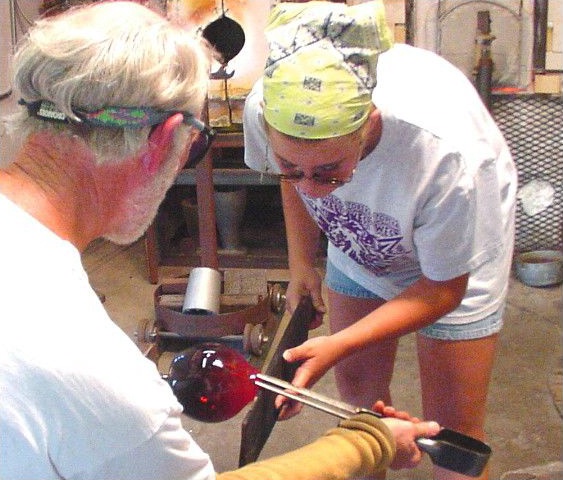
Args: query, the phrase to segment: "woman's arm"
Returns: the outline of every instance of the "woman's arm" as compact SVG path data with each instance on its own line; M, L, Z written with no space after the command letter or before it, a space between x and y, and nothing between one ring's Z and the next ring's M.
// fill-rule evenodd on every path
M318 320L313 326L317 326L325 310L321 294L322 279L315 268L316 259L320 235L320 229L309 214L301 198L292 184L283 180L280 184L288 248L288 257L290 273L290 282L286 294L288 311L293 312L299 302L300 297L304 295L310 295L315 308L320 314Z
M283 355L285 360L289 362L302 361L292 382L295 386L310 387L338 362L352 352L385 338L395 338L417 330L433 323L446 314L453 310L461 303L467 287L468 273L450 280L438 282L422 277L398 296L390 300L350 326L332 335L315 337L294 348L286 350Z
M469 274L465 274L446 281L434 281L423 276L400 294L396 297L388 301L365 317L349 327L333 335L338 343L342 343L343 355L384 338L395 338L416 331L433 323L459 306L464 296L466 291Z

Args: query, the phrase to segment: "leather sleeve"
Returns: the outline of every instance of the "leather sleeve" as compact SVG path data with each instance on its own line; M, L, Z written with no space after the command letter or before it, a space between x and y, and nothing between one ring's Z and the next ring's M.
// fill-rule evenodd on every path
M358 476L371 474L377 471L386 469L394 457L395 451L395 442L389 429L378 417L365 413L361 413L341 422L337 428L332 429L315 441L303 447L285 454L247 465L237 470L217 474L217 480L324 480L343 480Z

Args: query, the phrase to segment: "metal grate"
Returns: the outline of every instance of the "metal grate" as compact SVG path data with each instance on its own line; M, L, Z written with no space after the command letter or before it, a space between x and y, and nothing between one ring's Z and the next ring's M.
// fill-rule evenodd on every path
M531 216L524 211L519 199L516 212L516 230L515 247L516 251L524 251L542 249L562 249L563 239L563 98L554 96L533 94L535 95L493 95L491 110L510 148L518 170L518 184L520 189L532 180L541 180L549 182L555 191L553 203L542 211Z

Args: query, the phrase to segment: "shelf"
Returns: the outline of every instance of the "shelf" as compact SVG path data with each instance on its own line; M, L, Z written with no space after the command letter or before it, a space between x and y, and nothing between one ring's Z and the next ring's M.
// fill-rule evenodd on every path
M257 171L244 167L239 168L214 168L212 172L214 186L234 186L238 185L245 186L267 186L278 185L279 181L275 176L269 175L264 175ZM185 169L180 172L175 181L175 185L191 185L193 186L197 184L195 169Z
M218 249L217 242L214 191L215 186L234 186L257 187L276 190L273 195L277 194L278 179L272 176L263 175L246 167L241 163L240 167L234 168L230 165L225 168L220 160L226 149L242 149L244 145L243 133L218 131L210 150L205 159L195 168L181 170L175 181L175 188L195 186L197 191L198 229L197 235L185 238L173 245L169 242L162 240L162 233L157 230L166 230L167 226L163 224L168 220L166 215L158 215L147 231L145 238L145 245L148 275L150 282L156 284L159 280L159 269L166 267L208 266L212 268L287 268L287 258L282 211L273 211L272 202L263 201L256 208L259 216L266 214L278 218L268 227L266 220L247 228L251 231L242 233L265 241L265 245L244 241L247 250L241 254L235 254ZM218 167L213 169L212 163Z

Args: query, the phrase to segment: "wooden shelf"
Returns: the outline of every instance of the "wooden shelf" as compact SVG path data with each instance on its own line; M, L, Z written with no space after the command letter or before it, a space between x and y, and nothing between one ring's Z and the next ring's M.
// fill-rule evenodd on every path
M175 186L196 186L199 223L199 234L195 242L191 240L192 244L186 244L182 250L190 253L172 254L167 251L161 251L158 232L158 218L152 223L145 235L145 249L149 281L155 284L159 283L159 269L166 266L189 265L197 264L213 268L226 267L253 267L259 261L271 268L286 268L285 240L283 226L279 234L280 245L268 253L260 249L251 249L243 255L224 254L218 249L216 229L214 191L214 186L274 186L279 183L275 177L263 175L242 165L238 168L212 168L213 159L222 154L221 149L242 149L244 145L244 137L242 132L223 132L219 131L206 158L195 168L181 170L175 181Z

